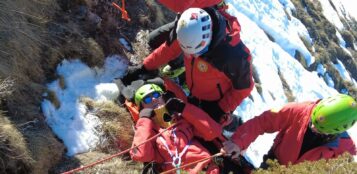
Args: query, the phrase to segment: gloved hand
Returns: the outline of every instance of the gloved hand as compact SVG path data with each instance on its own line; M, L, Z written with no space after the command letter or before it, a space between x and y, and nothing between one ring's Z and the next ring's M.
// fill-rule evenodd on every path
M218 123L220 123L222 116L226 114L220 107L218 104L218 102L214 101L203 101L202 103L201 101L201 105L200 108L210 115L212 119L213 119Z
M127 70L127 74L122 78L122 82L126 85L128 85L133 81L139 79L140 75L146 73L147 71L143 65L142 64L138 65L128 66Z
M176 30L178 21L181 15L180 13L177 13L174 21L172 22L174 22L174 26L171 30L169 34L169 37L167 39L167 41L166 41L169 46L177 39L177 35Z
M139 114L139 117L142 118L150 118L154 116L155 114L154 110L150 108L144 108L146 109L142 109Z
M171 98L167 101L165 106L168 111L171 115L177 113L182 113L184 109L185 105L185 103L181 100L177 98Z
M236 144L230 140L223 142L223 146L221 150L221 153L225 154L225 156L229 156L233 159L238 159L239 156L241 151L240 147Z

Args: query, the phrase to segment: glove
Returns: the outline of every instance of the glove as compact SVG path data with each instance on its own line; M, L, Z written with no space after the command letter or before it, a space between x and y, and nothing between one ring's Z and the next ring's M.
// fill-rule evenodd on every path
M221 119L221 117L225 114L226 114L220 107L218 104L218 102L212 101L214 102L208 101L203 101L200 106L202 110L203 110L210 115L212 119L213 119L218 123L220 123Z
M227 156L231 156L232 159L238 159L239 156L241 151L240 147L236 144L230 140L223 142L223 146L221 150L221 153L225 154Z
M182 113L184 109L185 105L185 103L181 100L177 98L172 98L167 101L165 106L169 113L172 115L176 113Z
M127 70L127 74L122 78L122 82L126 85L128 85L133 81L139 79L140 75L146 73L147 71L141 63L140 65L138 65L128 66Z
M176 30L178 21L181 15L179 12L176 16L174 21L172 22L174 22L174 26L171 30L169 34L169 37L167 39L167 41L166 41L169 46L177 39L177 35Z
M150 108L144 108L146 109L142 109L139 114L139 117L142 118L150 118L154 116L155 114L154 110Z

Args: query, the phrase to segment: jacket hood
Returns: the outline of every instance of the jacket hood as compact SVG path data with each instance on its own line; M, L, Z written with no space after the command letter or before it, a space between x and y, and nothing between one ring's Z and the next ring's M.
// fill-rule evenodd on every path
M212 34L212 40L209 46L209 51L203 55L209 54L209 53L223 41L226 36L226 32L227 22L225 18L219 13L219 11L213 8L204 8L204 9L210 16L212 20L213 29ZM204 57L206 56L202 56Z

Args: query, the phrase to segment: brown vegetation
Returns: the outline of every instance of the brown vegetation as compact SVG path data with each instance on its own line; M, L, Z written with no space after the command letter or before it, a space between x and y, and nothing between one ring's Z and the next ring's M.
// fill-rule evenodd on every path
M5 0L0 2L0 70L0 79L9 79L5 81L0 82L10 85L6 91L7 95L1 95L1 110L7 110L6 114L1 114L1 118L4 126L2 129L1 145L6 148L1 149L1 153L6 155L1 158L2 164L7 172L21 173L47 173L49 167L55 164L60 158L63 151L63 147L54 136L52 132L45 123L39 107L45 87L43 85L46 79L45 75L46 69L42 62L49 58L44 56L42 50L48 48L50 37L46 27L48 23L55 14L54 13L58 8L56 1L52 0L37 1Z
M322 8L320 2L316 1L302 0L292 0L292 1L296 8L296 12L292 14L300 20L307 28L310 35L314 39L313 46L316 52L311 52L311 46L304 41L305 45L310 51L316 59L315 63L310 66L311 67L306 67L305 62L301 59L299 55L296 56L300 61L304 67L311 71L315 71L318 64L320 63L328 67L327 72L333 76L334 83L338 85L334 87L339 91L343 89L347 89L350 95L357 97L356 92L356 87L346 80L341 78L341 76L332 65L332 63L336 63L338 58L344 65L349 72L351 76L355 79L357 78L357 60L350 55L339 46L339 41L336 35L336 29L334 25L330 23L322 13ZM344 31L339 31L347 43L347 47L351 47L348 50L354 55L356 51L352 49L353 42L357 38L353 35L355 26L352 22L348 22L341 18L341 20L344 24L346 28Z
M63 144L55 137L45 121L40 108L40 104L43 99L42 94L48 92L47 98L57 107L61 106L54 92L47 91L45 84L54 79L59 79L61 89L66 87L63 78L56 75L55 70L58 64L64 59L78 58L90 66L102 66L105 56L113 54L120 54L138 62L149 53L144 39L139 39L134 42L136 37L141 38L147 37L147 32L143 31L138 35L139 30L153 29L174 19L174 14L164 9L153 0L132 0L126 1L127 10L132 21L128 22L121 19L121 13L110 5L112 1L106 0L43 0L39 1L29 0L1 0L0 5L0 128L0 173L60 173L93 162L116 152L130 147L133 134L131 117L127 111L111 102L96 102L87 98L82 98L82 102L86 104L90 111L99 116L103 124L102 130L104 134L100 146L92 152L77 155L73 157L68 157L64 155L65 150ZM317 53L319 62L327 63L337 54L343 63L349 63L348 70L354 69L353 75L356 75L356 60L352 60L336 47L337 39L334 34L335 29L329 25L318 11L319 7L308 1L292 0L299 8L302 3L312 5L308 9L308 13L298 10L296 14L308 27L309 32L316 41ZM127 155L122 158L117 158L83 172L84 173L125 173L138 173L143 165L127 160ZM357 39L355 31L341 33L351 48L352 41ZM118 41L119 38L124 38L133 43L133 51L126 50ZM348 86L343 80L338 79L340 88ZM261 92L256 71L254 77L257 83L257 89ZM121 0L115 0L116 3L121 4ZM331 50L326 54L324 48ZM355 50L351 52L356 56ZM319 24L314 28L315 23ZM352 24L348 24L353 28Z
M111 101L96 102L88 98L82 98L81 101L83 103L89 108L89 111L99 117L103 124L101 132L105 133L101 139L101 142L99 147L101 152L110 153L114 153L120 150L124 150L130 148L134 133L133 126L133 122L132 122L130 113L123 107L118 106L117 104Z
M4 113L0 112L0 173L22 173L31 172L33 167L33 163L34 161L31 156L27 148L26 142L23 136L15 126L10 122L8 118L4 116Z
M294 174L299 173L303 174L314 173L323 173L346 174L352 174L357 172L357 163L353 162L353 157L347 153L335 159L326 160L324 159L318 161L310 162L308 161L304 162L294 165L281 165L276 161L268 160L268 163L270 167L266 170L258 169L258 170L252 173L257 174Z

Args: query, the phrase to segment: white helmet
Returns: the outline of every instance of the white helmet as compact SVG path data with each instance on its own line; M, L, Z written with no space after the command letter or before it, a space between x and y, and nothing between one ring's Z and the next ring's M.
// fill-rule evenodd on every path
M211 41L212 37L212 22L211 18L208 13L204 10L199 8L190 8L183 12L178 22L176 30L177 36L180 46L184 52L184 53L189 54L196 54L208 47Z

